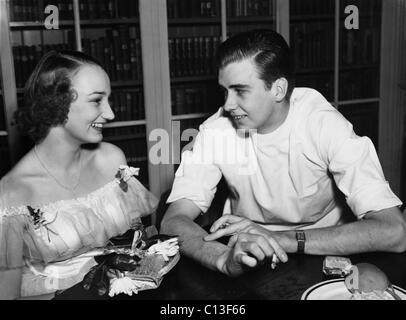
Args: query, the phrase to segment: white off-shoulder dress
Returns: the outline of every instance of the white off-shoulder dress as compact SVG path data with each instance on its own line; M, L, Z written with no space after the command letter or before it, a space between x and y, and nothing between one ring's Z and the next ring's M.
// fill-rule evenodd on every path
M139 173L137 169L122 165L116 178L99 189L83 197L69 200L63 200L39 206L24 205L16 207L4 207L1 203L6 204L5 198L8 192L6 183L3 179L0 183L0 270L22 268L22 278L21 297L43 295L66 289L82 281L84 276L96 263L93 257L101 253L101 249L107 244L110 238L123 234L128 230L141 225L141 218L154 212L158 204L156 197L145 188L134 176Z

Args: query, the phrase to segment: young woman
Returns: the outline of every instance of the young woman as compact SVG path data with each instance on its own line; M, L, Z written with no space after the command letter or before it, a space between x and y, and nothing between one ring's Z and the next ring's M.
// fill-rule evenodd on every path
M90 268L96 264L92 256L97 255L110 238L121 234L140 223L140 218L153 212L157 205L157 199L133 176L138 173L137 169L126 166L126 159L122 151L114 145L102 142L103 126L115 117L108 100L111 92L109 77L97 61L81 52L58 52L52 51L43 57L28 80L25 90L25 105L17 110L16 119L20 128L34 140L35 145L0 182L0 298L15 298L48 294L68 288L81 281Z

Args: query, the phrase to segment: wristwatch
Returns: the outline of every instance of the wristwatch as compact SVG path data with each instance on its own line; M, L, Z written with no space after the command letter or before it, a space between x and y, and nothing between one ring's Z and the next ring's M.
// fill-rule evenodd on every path
M306 237L305 236L305 232L302 230L296 230L297 249L297 253L300 254L304 254L305 246Z

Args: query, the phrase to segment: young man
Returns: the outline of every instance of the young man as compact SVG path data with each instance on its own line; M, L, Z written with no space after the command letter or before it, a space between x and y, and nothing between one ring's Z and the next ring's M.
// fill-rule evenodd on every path
M401 252L406 250L406 225L399 209L401 202L391 190L384 177L374 146L369 138L356 136L351 124L316 91L308 88L294 88L289 48L281 35L269 30L257 30L240 34L222 43L219 49L219 83L225 94L225 105L201 126L192 151L185 152L168 200L170 204L162 223L162 233L179 234L182 241L182 252L212 269L234 277L269 258L286 262L288 253L343 255L371 251L386 251ZM230 190L230 197L222 217L213 224L209 234L194 222L201 212L205 212L211 204L218 182L224 175ZM347 203L357 218L355 222L343 223L343 207L337 199L337 187L344 195ZM221 236L231 236L228 246L216 241Z

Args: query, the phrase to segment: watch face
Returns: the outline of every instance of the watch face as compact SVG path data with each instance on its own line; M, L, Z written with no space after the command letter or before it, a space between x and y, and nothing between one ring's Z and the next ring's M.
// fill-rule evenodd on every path
M304 253L305 241L305 235L304 231L296 231L297 247L297 253L302 254Z
M305 233L302 231L296 231L296 239L299 240L303 240L304 242L305 238Z

